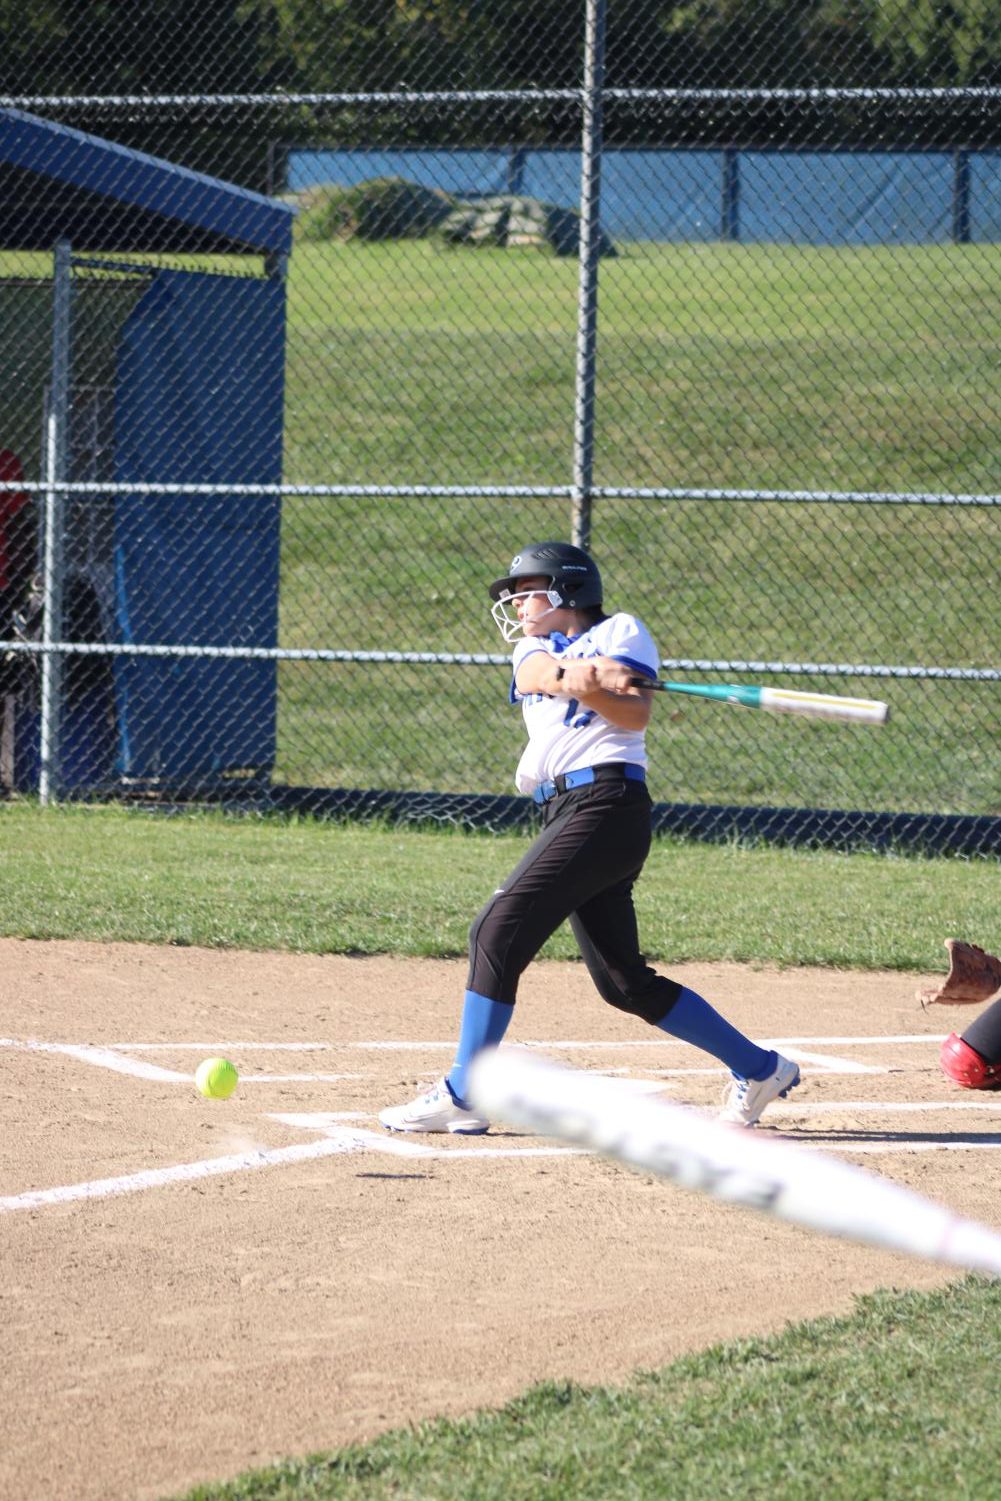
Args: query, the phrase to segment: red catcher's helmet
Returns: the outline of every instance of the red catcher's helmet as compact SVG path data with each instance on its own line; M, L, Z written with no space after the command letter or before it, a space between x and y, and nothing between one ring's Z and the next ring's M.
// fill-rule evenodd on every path
M956 1033L952 1033L942 1045L940 1053L940 1064L945 1075L963 1088L978 1090L1001 1090L1001 1064L990 1064Z

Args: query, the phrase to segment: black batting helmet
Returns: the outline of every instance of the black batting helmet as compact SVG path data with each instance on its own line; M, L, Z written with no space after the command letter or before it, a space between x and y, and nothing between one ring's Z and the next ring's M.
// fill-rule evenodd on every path
M571 608L583 609L601 605L603 596L601 576L597 566L591 557L581 549L569 543L557 541L545 541L528 545L514 556L506 576L494 581L489 587L490 597L497 602L502 602L518 592L518 580L528 577L541 576L548 578L550 596L559 595L552 603Z

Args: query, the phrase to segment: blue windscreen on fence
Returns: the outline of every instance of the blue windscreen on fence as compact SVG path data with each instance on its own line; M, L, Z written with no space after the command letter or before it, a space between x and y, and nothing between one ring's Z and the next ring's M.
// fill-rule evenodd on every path
M731 239L745 241L845 245L1001 241L1001 153L977 151L845 151L606 148L602 160L602 226L616 239L664 241ZM395 176L461 196L519 193L571 208L579 201L581 160L578 150L512 147L492 150L294 150L288 153L286 187L295 193L323 184L350 186L375 177Z
M987 153L971 153L969 159L970 192L969 196L970 238L972 242L995 242L1001 239L1001 152Z
M740 160L740 238L752 241L791 241L815 244L886 244L943 242L952 239L954 159L947 154L915 153L900 155L882 152L865 154L805 152L787 154L764 152L744 154Z
M721 238L721 184L725 158L722 151L697 150L676 152L654 151L611 151L602 155L601 226L615 239L666 241L703 240ZM577 151L541 150L526 152L521 191L545 201L574 207L580 195L581 158Z

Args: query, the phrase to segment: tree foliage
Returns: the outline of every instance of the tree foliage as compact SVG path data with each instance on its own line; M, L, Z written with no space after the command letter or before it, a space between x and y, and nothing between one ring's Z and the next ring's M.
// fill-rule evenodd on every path
M884 0L873 9L872 24L874 41L892 58L894 74L904 81L940 87L996 84L1001 76L1001 2L995 0L891 0Z
M580 80L585 5L558 0L198 0L0 0L0 83L7 93L237 93L276 88L287 91L361 91L576 87ZM641 0L608 0L608 82L622 86L868 85L879 83L952 85L1001 81L1001 0Z
M584 0L198 0L0 0L0 88L6 95L191 96L389 92L578 90L582 80ZM805 88L1001 84L1001 0L608 0L606 83L629 89ZM60 119L263 190L270 187L269 150L275 141L353 144L476 141L574 143L580 136L576 94L566 103L456 105L316 107L182 105L145 109L65 107ZM977 118L913 104L743 102L738 110L723 103L695 107L609 101L605 111L607 140L811 144L950 144L969 137L995 140L1001 107L981 100Z

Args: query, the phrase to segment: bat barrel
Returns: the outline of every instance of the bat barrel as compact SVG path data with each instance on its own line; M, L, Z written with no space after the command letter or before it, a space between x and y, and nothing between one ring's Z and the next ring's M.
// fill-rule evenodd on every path
M842 722L879 725L885 723L889 714L888 704L879 700L860 699L777 688L761 688L760 707L775 712L797 713L808 717L821 718Z

